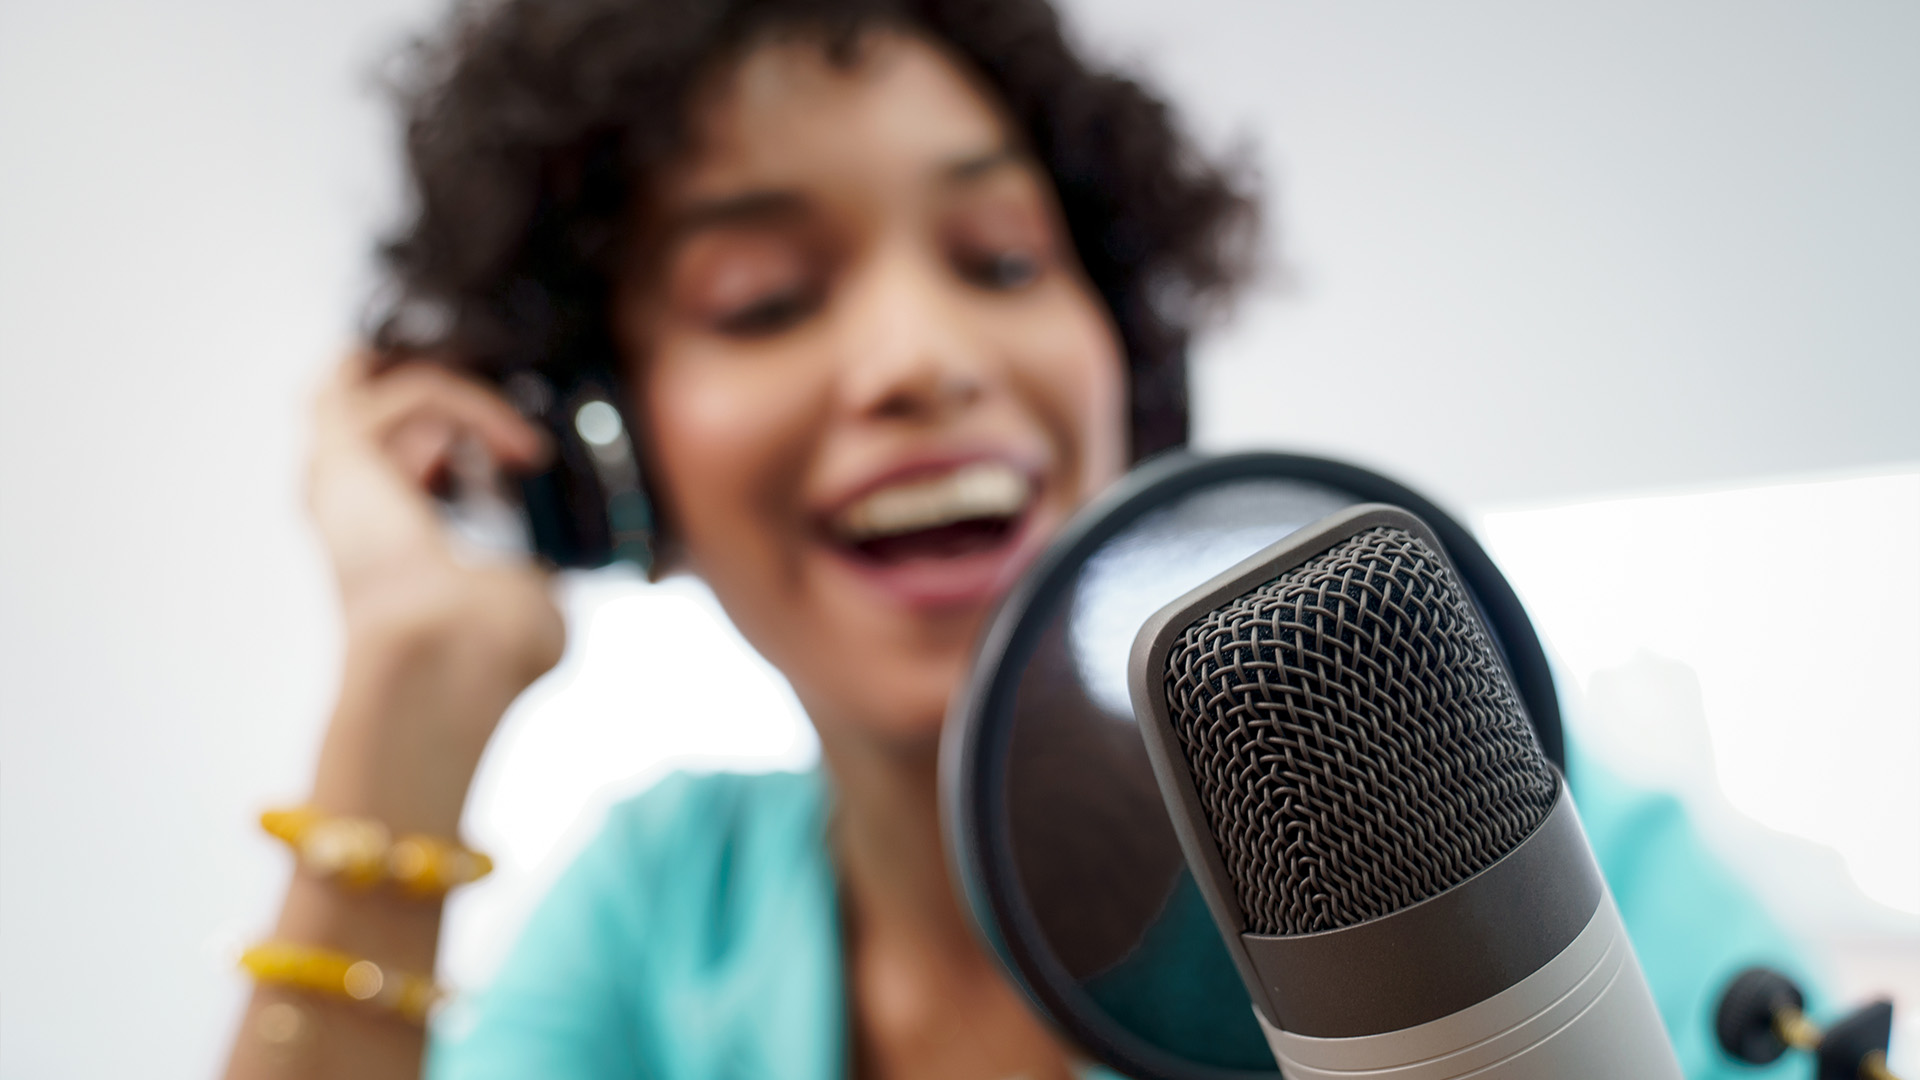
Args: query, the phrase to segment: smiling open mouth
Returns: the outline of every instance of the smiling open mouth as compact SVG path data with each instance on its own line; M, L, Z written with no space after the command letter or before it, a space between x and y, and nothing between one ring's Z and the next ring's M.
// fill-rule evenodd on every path
M850 504L831 519L830 528L836 539L863 560L885 565L918 560L952 559L996 549L1008 541L1016 531L1033 496L1033 486L1025 474L1002 462L978 462L935 476L915 479L883 487Z

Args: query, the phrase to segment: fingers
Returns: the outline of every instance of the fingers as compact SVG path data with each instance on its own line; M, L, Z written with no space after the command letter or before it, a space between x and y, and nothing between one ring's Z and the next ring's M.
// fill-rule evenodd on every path
M417 362L376 374L373 356L363 349L346 357L323 383L315 397L316 450L345 442L378 452L416 483L427 481L444 465L453 444L468 438L478 445L492 462L510 469L534 469L544 464L552 452L545 432L521 416L497 391L475 379L439 365Z
M449 461L461 431L451 420L439 415L428 414L415 416L402 421L389 436L386 443L387 451L393 462L412 483L418 486L430 486L436 476Z
M438 444L449 447L456 436L475 439L494 461L506 467L529 468L543 464L549 452L546 436L494 390L471 378L438 366L416 362L373 377L361 376L358 387L359 409L368 434L391 448L399 441L409 442L416 448Z

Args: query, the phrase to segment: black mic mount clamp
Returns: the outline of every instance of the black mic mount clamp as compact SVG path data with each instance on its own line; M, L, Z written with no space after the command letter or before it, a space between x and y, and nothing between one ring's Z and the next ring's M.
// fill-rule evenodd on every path
M1754 966L1734 976L1723 993L1716 1014L1716 1035L1723 1050L1737 1061L1758 1066L1772 1063L1789 1049L1812 1053L1818 1065L1814 1080L1900 1080L1886 1065L1892 1025L1892 1002L1884 1000L1872 1002L1843 1017L1824 1031L1804 1014L1804 994L1787 976L1770 969Z

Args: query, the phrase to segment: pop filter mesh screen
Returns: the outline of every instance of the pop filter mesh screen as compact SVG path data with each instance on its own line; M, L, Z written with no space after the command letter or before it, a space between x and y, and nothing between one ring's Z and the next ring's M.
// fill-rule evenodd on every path
M1407 530L1379 526L1354 536L1192 623L1169 649L1164 683L1169 715L1250 933L1292 935L1339 929L1393 913L1446 890L1493 863L1531 833L1549 812L1557 793L1556 778L1535 740L1523 707L1469 598L1440 555Z

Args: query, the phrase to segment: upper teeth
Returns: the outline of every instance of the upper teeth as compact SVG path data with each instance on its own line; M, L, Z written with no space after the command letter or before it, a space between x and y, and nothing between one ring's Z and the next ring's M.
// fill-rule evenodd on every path
M1020 511L1029 497L1030 483L1023 473L1003 463L985 462L964 466L939 476L892 485L869 494L846 508L834 520L835 532L855 542L883 536L903 534L974 519L1012 516Z

